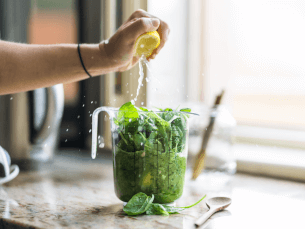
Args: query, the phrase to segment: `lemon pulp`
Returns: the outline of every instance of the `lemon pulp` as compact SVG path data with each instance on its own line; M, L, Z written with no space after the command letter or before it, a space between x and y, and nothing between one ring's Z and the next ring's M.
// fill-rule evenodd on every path
M154 49L156 49L160 44L160 36L158 32L156 31L151 31L153 32L148 32L138 37L135 44L135 52L134 56L139 56L140 58L143 54L146 58L150 56Z

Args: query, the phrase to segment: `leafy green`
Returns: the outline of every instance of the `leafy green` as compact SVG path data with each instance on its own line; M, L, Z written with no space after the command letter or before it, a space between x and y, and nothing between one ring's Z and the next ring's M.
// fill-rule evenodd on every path
M204 196L199 200L195 203L191 205L184 207L178 207L181 208L185 209L190 208L196 205L202 201L206 196L207 195Z
M200 200L193 204L185 207L176 207L165 205L164 205L157 203L152 203L153 199L154 199L154 195L152 193L152 197L150 197L145 194L141 192L132 197L125 207L122 209L129 215L139 215L144 213L145 211L147 215L163 215L167 216L170 214L177 214L181 213L184 209L190 208L196 205L202 201L206 196L206 195L201 198Z
M142 192L148 195L154 194L154 201L163 204L173 202L181 196L183 191L185 171L186 169L186 158L184 154L186 149L187 129L187 115L183 112L174 110L170 108L163 109L159 108L160 111L155 111L142 107L138 108L129 102L120 107L117 117L114 121L116 125L117 137L114 137L114 170L115 190L119 198L123 201L127 202L137 193Z
M147 209L146 214L149 215L164 215L168 216L169 214L165 207L163 205L155 203L154 203Z
M154 199L154 195L152 195L152 197L147 196L145 193L140 192L133 196L130 200L124 207L123 209L125 213L126 213L129 215L138 215L143 213L146 212L152 203Z
M187 112L191 112L191 109L189 108L183 108L185 109L180 109L180 111Z

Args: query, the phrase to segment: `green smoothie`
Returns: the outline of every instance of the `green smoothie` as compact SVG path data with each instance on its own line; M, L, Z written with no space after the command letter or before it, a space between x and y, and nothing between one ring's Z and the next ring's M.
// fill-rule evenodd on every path
M113 157L115 192L120 200L127 202L137 193L142 192L148 195L155 194L154 202L163 204L173 202L179 198L183 192L184 180L186 168L187 142L187 123L188 115L184 112L168 109L157 112L149 111L144 108L137 108L130 103L126 103L120 108L120 112L115 122L117 126L117 131L113 135Z

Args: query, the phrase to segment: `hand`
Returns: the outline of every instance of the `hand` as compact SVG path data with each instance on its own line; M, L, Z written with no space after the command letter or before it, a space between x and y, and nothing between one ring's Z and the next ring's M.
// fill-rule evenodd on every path
M99 49L105 52L108 58L117 69L117 71L125 71L131 68L139 61L139 57L133 56L134 52L134 46L136 41L139 36L147 32L157 30L160 35L161 40L158 48L154 50L152 54L146 60L154 59L156 55L160 52L168 38L170 30L167 24L161 20L143 10L137 10L129 17L127 21L123 23L113 36L107 42L103 42L99 44Z

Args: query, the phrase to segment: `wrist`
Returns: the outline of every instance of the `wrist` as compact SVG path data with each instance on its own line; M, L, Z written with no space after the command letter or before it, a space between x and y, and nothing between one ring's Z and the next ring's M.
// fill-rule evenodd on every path
M80 50L83 61L84 64L87 71L93 76L95 76L105 74L114 71L116 71L117 67L115 66L115 62L111 60L108 56L105 50L103 43L99 44L81 44L80 46Z
M105 60L103 67L109 70L107 71L110 72L118 71L119 67L119 65L117 61L111 54L111 52L109 52L109 47L107 47L108 45L108 40L105 40L98 44L101 57Z

